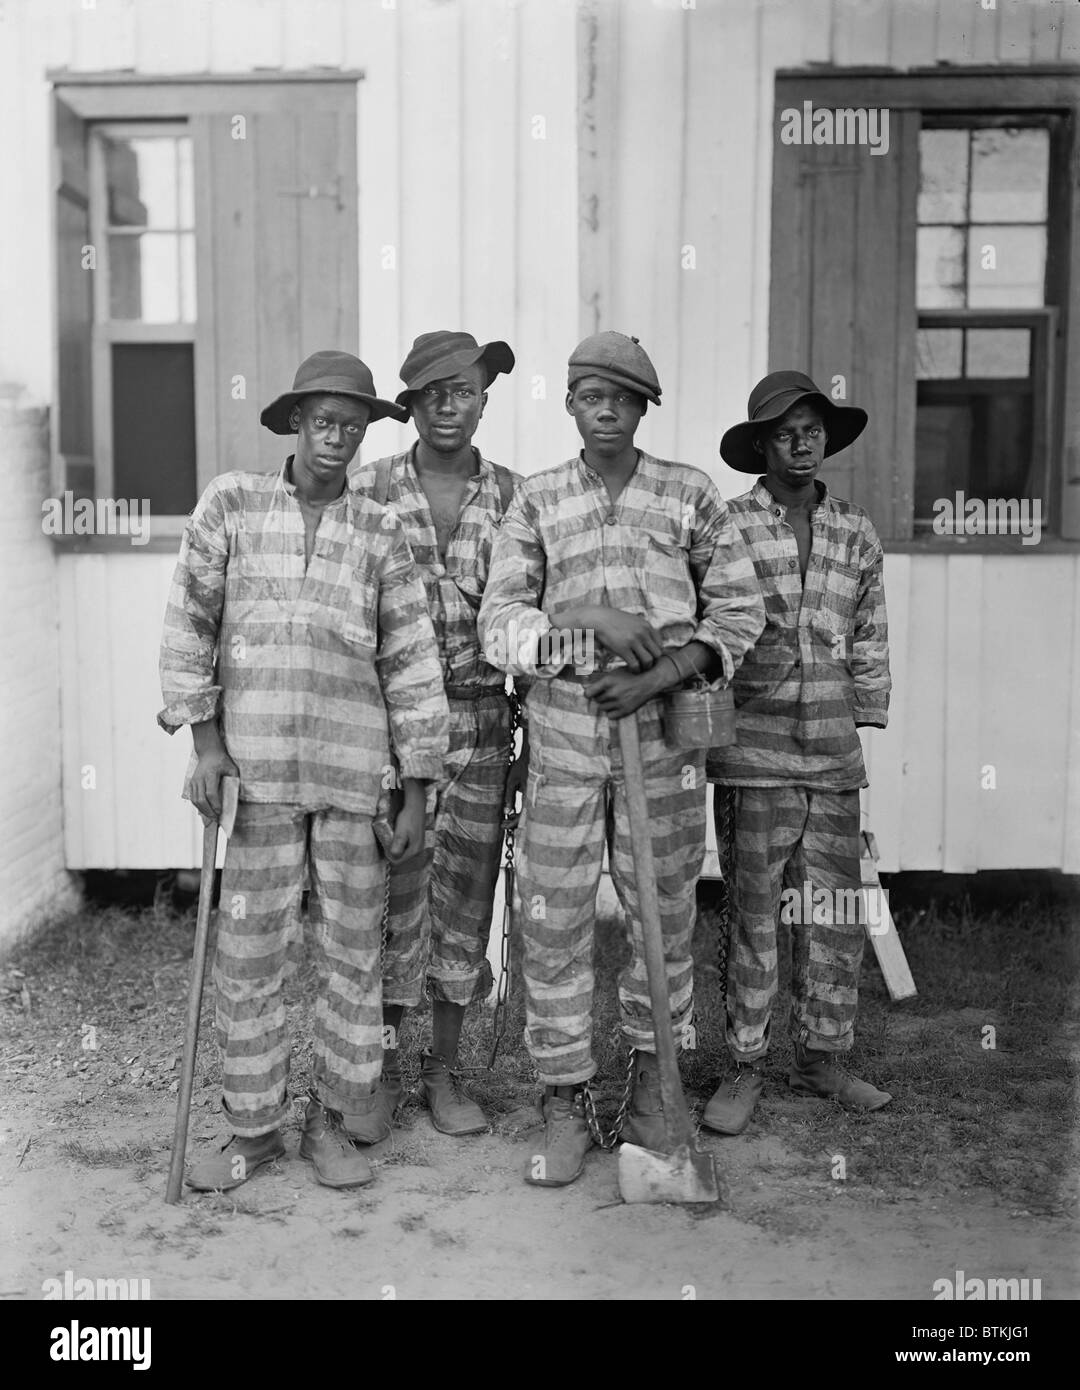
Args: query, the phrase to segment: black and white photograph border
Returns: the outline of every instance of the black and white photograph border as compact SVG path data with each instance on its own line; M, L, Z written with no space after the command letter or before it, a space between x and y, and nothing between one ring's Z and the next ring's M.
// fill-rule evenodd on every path
M1080 881L1080 3L1050 0L0 0L0 437L3 459L0 969L0 1302L105 1301L115 1322L121 1301L349 1300L1009 1302L949 1316L977 1328L958 1360L1019 1360L1029 1303L1077 1298L1077 952ZM530 479L582 454L581 476L609 478L589 413L639 420L636 455L683 481L633 524L653 548L634 631L671 619L671 553L691 556L698 610L674 644L721 661L699 634L734 630L738 565L728 561L708 618L701 512L672 501L689 476L766 592L762 617L729 671L738 766L777 787L746 747L767 712L776 722L763 744L807 767L832 709L815 683L805 723L782 711L810 679L752 644L794 592L796 656L836 664L859 794L855 1047L842 1058L887 1105L842 1105L843 1089L808 1091L806 1015L805 979L839 970L835 906L789 862L776 929L778 983L749 1125L729 1135L703 1125L754 1010L732 1002L751 967L731 875L738 832L722 760L686 755L705 847L689 879L694 995L675 1021L679 1087L659 1061L669 1141L685 1093L688 1143L635 1172L612 1142L637 1083L623 1023L643 952L618 870L631 845L636 884L672 839L637 801L624 739L629 837L604 854L593 916L592 1080L576 1095L596 1136L579 1179L556 1189L522 1177L551 1123L537 1053L555 1067L523 970L535 905L520 888L530 807L540 838L560 773L536 754L556 704L542 703L521 821L501 839L487 950L491 989L463 1012L453 1080L487 1124L467 1136L437 1130L429 1064L438 1062L440 999L407 1008L381 1045L401 1055L401 1100L385 1137L366 1147L366 1180L337 1191L305 1160L325 1078L323 923L299 880L284 991L291 1053L282 1153L231 1190L173 1192L170 1179L229 1140L214 957L231 906L220 886L228 839L182 795L196 761L177 689L176 582L199 590L190 515L239 472L281 476L310 501L349 448L357 470L426 440L419 399L454 378L463 398L485 385L475 448L519 477L519 496L492 517L483 568L455 575L476 609L495 554L480 627L499 636L499 603L550 492ZM301 381L297 366L326 349L362 358L371 435L302 408L280 435L259 415ZM625 631L570 619L541 650L572 672L621 652ZM617 354L568 399L566 365L577 343L637 339L660 392ZM478 346L436 377L406 373L419 336L445 330ZM855 549L829 557L796 496L826 497ZM591 588L624 593L626 580L599 525ZM774 372L805 376L781 409L752 392ZM60 1318L52 1360L80 1359L77 1325ZM495 379L479 347L510 344L514 366ZM837 584L805 624L798 566L807 588ZM905 1310L893 1361L931 1313ZM499 681L532 643L515 630ZM434 555L445 562L464 480ZM301 573L320 542L298 527ZM849 407L866 425L836 448ZM777 811L759 843L778 855ZM581 520L569 492L551 515Z

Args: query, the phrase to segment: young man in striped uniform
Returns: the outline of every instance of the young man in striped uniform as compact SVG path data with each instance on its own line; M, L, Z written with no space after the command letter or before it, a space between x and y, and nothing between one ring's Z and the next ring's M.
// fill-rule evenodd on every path
M390 924L383 979L387 1042L378 1107L354 1137L373 1143L387 1135L402 1093L397 1037L405 1008L419 1006L425 981L432 997L432 1040L421 1061L421 1088L437 1130L460 1137L487 1129L484 1112L463 1090L454 1070L465 1009L491 992L492 976L486 955L503 834L503 811L524 779L525 751L508 774L511 713L503 675L484 659L475 628L493 541L519 475L486 460L472 444L493 379L514 366L513 351L501 340L480 345L466 332L435 331L417 337L399 372L406 387L396 399L410 414L419 436L409 450L357 469L352 485L390 507L403 525L427 595L450 712L450 745L421 855L395 866L391 874Z
M857 906L861 902L859 789L867 784L858 727L886 725L890 687L882 548L870 519L860 507L833 496L817 476L824 459L851 444L868 422L865 410L836 405L800 372L780 371L763 378L749 396L748 419L725 432L719 452L732 469L760 476L751 491L728 503L765 595L768 626L734 678L737 742L709 754L709 779L735 789L731 942L729 958L727 1040L736 1067L708 1103L703 1122L718 1133L732 1135L745 1130L762 1089L777 980L778 916L790 922L793 948L790 1030L796 1050L788 1084L797 1094L831 1097L854 1109L877 1110L892 1098L844 1070L839 1059L852 1047L864 929Z
M297 433L296 450L277 473L229 472L211 481L186 526L170 595L161 650L162 728L191 725L196 749L184 792L205 817L219 813L221 776L240 777L240 802L223 869L214 972L218 1035L223 1054L224 1108L234 1133L223 1149L193 1163L187 1182L199 1190L229 1189L284 1152L280 1128L286 1117L289 1049L283 988L290 946L296 942L305 872L323 960L315 1021L313 1085L300 1150L324 1185L349 1188L371 1181L370 1165L347 1136L372 1110L382 1062L380 942L386 868L375 840L376 813L393 747L404 781L403 801L385 852L392 861L413 855L422 842L426 786L441 775L449 725L438 654L421 585L400 522L346 484L346 468L371 421L400 411L376 396L369 368L350 354L327 350L302 362L292 388L262 411L261 423L278 435Z
M612 835L611 872L631 926L631 959L618 980L623 1033L637 1053L631 1110L624 1136L650 1148L662 1143L664 1130L616 721L638 710L673 1024L681 1042L692 1018L692 937L696 885L705 845L704 752L671 751L664 743L659 695L699 675L729 679L765 624L762 602L746 551L711 480L698 469L657 459L635 447L634 436L648 403L659 406L661 389L653 365L636 339L605 331L584 340L569 358L567 407L584 442L579 455L522 483L498 537L480 614L480 632L489 659L512 674L533 676L529 699L531 756L519 873L529 1049L545 1086L543 1139L527 1156L525 1179L540 1186L564 1185L579 1176L590 1141L583 1090L596 1070L591 1048L594 908L605 838ZM577 640L553 640L552 629L573 633ZM589 642L595 642L596 666L586 659Z

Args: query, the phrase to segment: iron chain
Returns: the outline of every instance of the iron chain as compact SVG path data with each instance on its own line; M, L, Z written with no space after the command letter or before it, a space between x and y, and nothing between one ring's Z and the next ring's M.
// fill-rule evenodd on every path
M636 1049L631 1048L628 1055L624 1088L613 1127L609 1134L605 1137L596 1112L595 1102L589 1083L585 1083L582 1089L586 1121L590 1132L595 1142L602 1150L612 1151L619 1139L624 1128L632 1097L634 1077L634 1068L637 1054Z
M714 811L718 856L723 877L718 918L717 964L719 976L721 1000L726 1002L731 928L731 913L733 893L735 815L734 811L735 788L717 785L714 789Z
M512 922L514 882L515 826L509 826L505 832L505 854L503 867L505 872L505 896L500 949L500 971L493 1017L493 1041L487 1069L493 1070L506 1025L510 985L510 941ZM512 691L509 696L510 710L510 723L507 752L507 775L516 760L516 733L521 724L521 710L516 691Z

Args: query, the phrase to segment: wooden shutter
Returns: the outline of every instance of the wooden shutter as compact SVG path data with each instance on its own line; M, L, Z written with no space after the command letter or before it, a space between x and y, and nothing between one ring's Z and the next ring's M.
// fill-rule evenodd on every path
M299 361L323 347L359 352L359 276L355 82L257 83L222 92L221 110L198 112L192 120L201 202L196 211L200 231L198 309L200 324L197 371L202 412L199 435L216 441L211 455L200 449L199 484L228 469L271 469L289 452L289 438L275 437L259 424L259 410L291 385Z
M60 96L54 96L54 142L53 159L55 203L57 354L54 444L56 456L55 481L59 493L69 489L78 497L94 497L91 349L94 271L90 266L91 249L87 125Z
M874 155L866 145L781 144L781 112L792 107L801 113L809 86L796 79L777 79L774 136L769 360L770 370L791 369L807 371L823 391L842 403L861 405L869 414L869 425L857 443L827 462L822 475L832 491L865 507L883 539L909 539L912 535L915 419L915 238L918 112L891 109L888 153ZM870 84L863 82L844 105L871 105ZM831 390L835 377L844 377L847 395L842 399Z

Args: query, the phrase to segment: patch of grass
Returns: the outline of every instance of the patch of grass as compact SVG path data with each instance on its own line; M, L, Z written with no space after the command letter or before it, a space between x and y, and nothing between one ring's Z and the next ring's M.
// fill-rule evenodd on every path
M79 1140L70 1140L60 1144L59 1149L64 1156L85 1167L123 1168L130 1164L145 1164L155 1159L155 1150L149 1143L140 1143L88 1145Z

